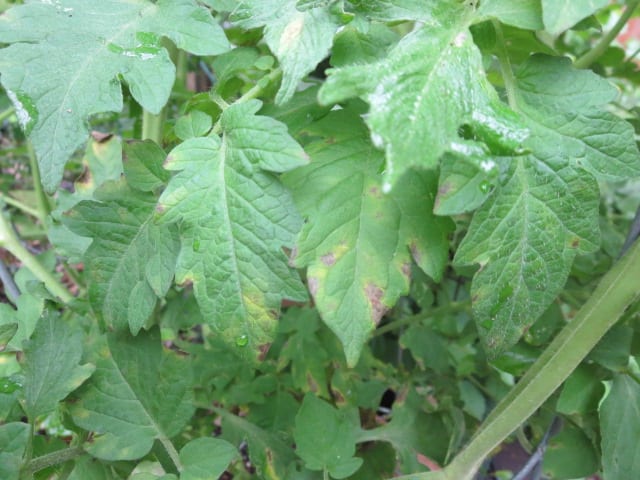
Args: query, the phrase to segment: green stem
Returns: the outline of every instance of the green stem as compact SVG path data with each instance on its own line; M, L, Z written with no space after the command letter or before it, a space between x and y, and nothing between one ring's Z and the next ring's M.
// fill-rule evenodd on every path
M18 209L27 214L39 219L39 220L43 220L41 217L41 212L35 209L12 197L5 195L0 192L0 201L5 203Z
M142 130L142 140L150 139L160 146L162 144L164 119L165 115L165 108L158 114L154 114L146 110L143 111Z
M15 108L13 107L9 107L0 113L0 123L3 122L10 117L15 114Z
M36 257L29 252L21 243L17 237L11 225L0 210L0 248L6 249L13 255L40 280L44 283L47 289L54 295L58 297L65 303L70 303L74 298L64 286L59 282L57 278L38 261Z
M188 61L187 53L183 50L178 50L175 55L176 71L176 84L181 88L185 88L187 76L188 66Z
M581 69L590 67L595 61L603 55L613 40L617 37L633 14L636 7L640 4L640 0L629 0L625 10L611 30L601 38L599 42L595 46L574 62L574 66Z
M323 468L323 480L330 480L329 474L326 468Z
M166 437L160 437L158 439L165 449L171 460L174 464L178 472L182 472L183 468L179 456L179 454L170 439Z
M38 203L38 209L40 213L38 217L44 225L44 221L51 211L49 199L42 187L41 178L36 156L32 143L27 141L27 149L32 177Z
M406 480L471 480L486 457L541 406L573 371L611 327L616 323L626 310L640 295L640 286L636 280L640 269L640 241L634 245L602 279L593 294L570 323L566 325L518 383L503 399L485 421L466 448L462 450L443 471L400 477Z
M505 45L504 35L500 24L497 20L492 20L493 25L496 32L498 48L496 54L499 62L509 106L514 110L517 108L517 104L515 94L515 87L516 83L511 64Z
M33 459L27 462L22 472L22 478L31 478L32 475L37 472L52 466L67 462L85 454L84 450L80 445L62 450L55 451L50 453Z
M418 323L433 317L449 313L457 313L462 311L469 310L469 303L465 301L454 302L414 315L398 319L381 326L372 333L371 338L377 337L386 333L407 325Z

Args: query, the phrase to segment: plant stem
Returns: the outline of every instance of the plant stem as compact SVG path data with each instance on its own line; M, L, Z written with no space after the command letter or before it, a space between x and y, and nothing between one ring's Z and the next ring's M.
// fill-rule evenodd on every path
M604 276L593 294L570 323L562 330L524 376L487 418L468 446L454 458L453 462L445 468L445 478L460 480L471 480L485 457L489 454L522 423L538 409L572 372L610 328L615 324L625 311L640 295L640 286L636 281L640 266L640 242L636 242L626 255ZM409 477L413 479L432 479L432 477L418 475Z
M10 302L16 305L18 299L21 294L10 272L2 260L0 258L0 282L4 287L4 291L6 295Z
M574 66L581 69L590 67L596 60L602 56L613 40L617 37L633 14L636 7L640 4L640 0L629 0L625 10L611 30L601 38L595 46L574 62Z
M18 209L27 214L39 219L39 220L43 220L41 217L41 212L12 197L5 195L0 192L0 201L2 201L8 205L12 206Z
M496 54L499 62L509 106L514 110L516 110L517 106L515 94L515 79L509 57L505 47L504 35L500 24L497 20L492 20L493 25L496 32L498 47Z
M22 478L30 478L35 473L46 468L72 460L86 453L81 446L76 446L65 449L56 451L50 453L33 459L27 462L23 469L22 474Z
M278 80L282 76L282 71L280 67L277 67L264 77L263 77L249 90L238 99L235 103L241 103L258 97L268 85Z
M371 338L373 338L394 330L403 326L421 322L427 319L440 315L448 313L456 313L470 309L468 301L462 301L460 302L454 302L444 305L435 308L418 314L398 319L380 327L372 333Z
M44 221L51 211L51 208L48 197L42 187L40 174L36 156L33 146L31 142L27 142L27 149L32 177L38 203L38 209L40 213L37 217L44 225Z
M158 439L165 449L175 466L178 472L182 472L183 468L179 456L179 454L175 448L175 447L169 438L163 436L158 438Z
M162 142L165 111L164 109L158 114L154 114L146 110L143 111L142 130L142 140L150 139L160 146Z
M52 273L47 270L21 243L17 237L11 225L0 210L0 248L6 249L13 255L40 280L44 283L47 289L54 295L58 297L65 303L70 303L74 298Z
M178 50L175 55L176 73L176 84L181 88L185 88L187 75L188 65L187 59L188 61L187 53L183 50Z
M15 108L13 107L9 107L0 113L0 123L3 122L10 117L15 114Z

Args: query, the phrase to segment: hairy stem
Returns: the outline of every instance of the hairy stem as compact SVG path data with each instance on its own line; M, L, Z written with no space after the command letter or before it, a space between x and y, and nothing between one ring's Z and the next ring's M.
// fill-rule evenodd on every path
M60 283L56 277L39 262L37 258L26 249L21 243L17 237L10 223L0 211L0 248L4 248L13 255L40 280L44 283L47 289L54 295L60 298L63 302L68 303L72 301L73 297L69 291Z
M498 42L498 49L496 55L498 59L504 83L505 90L509 106L515 110L517 107L515 95L515 79L509 57L505 45L504 35L500 23L494 19L492 22L495 30Z
M30 478L35 473L46 468L72 460L86 453L80 445L62 450L55 451L50 453L33 459L27 462L22 471L22 478Z
M179 473L184 470L179 457L179 454L170 439L166 437L161 437L157 439L163 446Z
M597 44L574 62L574 66L577 68L588 68L599 58L603 55L613 40L617 37L633 14L636 8L640 4L640 0L629 0L625 10L611 30L601 38Z
M142 140L146 140L149 139L155 142L156 144L161 145L163 136L163 127L165 116L165 108L158 114L154 114L145 110L143 111L142 130Z
M38 204L38 209L39 213L38 217L44 225L44 221L51 211L51 206L47 195L42 187L40 174L36 156L32 143L27 141L27 148L33 182Z
M458 454L443 471L400 477L406 480L471 480L485 458L540 407L567 378L604 335L619 319L631 304L640 297L640 286L636 280L640 269L640 241L635 244L602 279L595 291L571 322L567 324L513 389L502 400L486 419L467 447Z

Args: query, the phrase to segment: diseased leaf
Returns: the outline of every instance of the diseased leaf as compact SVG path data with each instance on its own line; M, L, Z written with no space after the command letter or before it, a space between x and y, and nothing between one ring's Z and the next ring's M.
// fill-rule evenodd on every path
M73 328L64 321L58 314L48 311L39 319L31 340L25 343L23 368L24 376L24 408L31 422L35 422L37 417L50 413L56 408L57 404L89 378L95 369L92 364L79 365L82 354L82 332L77 328Z
M390 191L393 185L412 166L436 168L440 156L460 140L459 129L464 124L469 125L476 136L490 146L513 151L519 147L528 134L519 124L514 113L504 107L484 75L481 55L474 43L468 28L472 12L457 1L440 3L428 25L407 35L390 51L385 59L366 65L352 65L329 71L330 75L320 90L319 97L321 103L334 103L358 95L369 103L370 108L366 118L374 145L387 153L383 190Z
M363 459L354 456L355 452L356 439L360 429L360 424L357 410L353 408L338 410L312 394L307 393L297 414L294 435L297 455L304 459L306 468L316 471L327 470L332 478L341 479L350 476L362 465Z
M179 247L178 228L174 225L158 225L153 222L156 203L155 196L133 190L123 180L106 183L94 195L97 201L82 201L64 219L66 226L77 234L94 239L84 256L87 273L90 280L89 289L89 298L95 312L109 327L119 330L128 329L135 335L142 328L154 309L158 299L164 297L172 282Z
M601 430L602 466L605 480L616 480L624 478L633 478L640 469L640 446L637 441L640 436L640 385L627 375L616 375L613 380L610 390L599 408Z
M356 11L364 15L370 19L385 22L404 20L411 20L429 22L433 22L433 12L439 8L439 2L425 2L422 0L353 0L352 3ZM444 7L445 8L453 6L453 3Z
M297 169L285 177L285 182L291 189L299 209L308 219L299 237L293 262L299 267L308 266L308 285L323 319L342 341L348 363L353 366L357 363L363 345L386 311L393 306L399 297L408 292L412 257L423 270L435 279L440 279L447 260L448 250L447 235L453 226L448 219L435 217L431 212L436 188L434 174L429 172L413 172L400 181L398 190L387 196L381 192L379 170L384 158L371 144L365 127L354 112L343 110L331 114L308 128L307 132L322 139L306 147L313 160L309 166Z
M8 423L0 426L0 478L7 480L18 480L20 476L20 472L23 460L23 455L26 448L29 435L29 425L25 423L16 423Z
M194 0L160 0L156 3L145 0L105 0L95 3L78 0L58 0L45 2L33 2L10 9L0 23L0 42L11 44L0 51L1 80L15 106L21 125L34 144L45 190L53 193L61 179L64 166L71 154L87 140L87 117L96 113L122 110L122 96L119 75L126 81L133 97L147 110L157 114L166 102L174 82L175 69L160 41L161 36L168 36L178 47L198 55L215 55L230 49L224 33L207 10L198 6Z
M260 2L250 1L242 1L233 11L233 18L237 24L243 28L265 27L264 38L267 44L280 63L283 73L282 84L276 98L276 103L281 104L289 100L294 93L297 86L304 76L313 70L320 61L328 55L332 42L333 36L338 26L326 7L312 8L301 11L296 8L297 0L265 0Z
M601 8L608 4L608 0L542 0L543 19L546 30L555 35L559 34L566 30L585 18L591 15Z
M227 341L252 357L264 355L272 339L282 299L306 300L306 292L295 271L289 267L282 247L291 247L301 222L289 194L271 172L281 172L306 163L306 155L302 149L287 133L284 125L270 118L255 115L261 102L253 101L230 106L224 113L221 122L224 134L222 140L216 137L189 139L170 152L166 165L166 169L180 171L172 179L159 200L160 221L164 223L180 222L182 244L176 271L177 283L193 282L195 295L205 318L222 333Z
M184 469L181 471L180 480L206 480L219 477L225 470L231 461L239 456L236 448L229 443L223 440L215 438L196 438L198 439L192 440L183 447L180 452L180 459Z
M456 254L455 261L459 264L477 263L482 268L474 277L472 288L473 311L483 340L493 358L516 343L522 334L546 309L563 287L575 255L595 251L599 244L598 210L599 194L596 179L587 172L606 179L623 179L640 174L640 159L631 125L600 108L616 95L613 87L592 73L573 69L568 59L558 59L539 55L533 57L516 72L516 104L532 134L523 146L532 153L525 156L511 158L502 174L502 182L474 216L468 232Z
M107 460L127 460L140 458L149 452L155 439L172 437L181 431L193 414L190 368L174 355L163 352L158 328L141 332L135 337L125 334L108 334L106 345L100 345L96 352L96 372L77 394L78 398L70 409L75 423L85 429L96 432L98 436L85 449L95 457Z

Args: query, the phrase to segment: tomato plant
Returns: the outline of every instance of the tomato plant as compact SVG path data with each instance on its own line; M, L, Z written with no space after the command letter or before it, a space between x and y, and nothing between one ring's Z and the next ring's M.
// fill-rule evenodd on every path
M639 473L640 390L638 305L640 264L639 228L638 74L637 1L507 0L258 0L30 0L0 3L0 116L2 132L0 186L0 475L4 479L372 479L459 480L526 477L630 479Z

